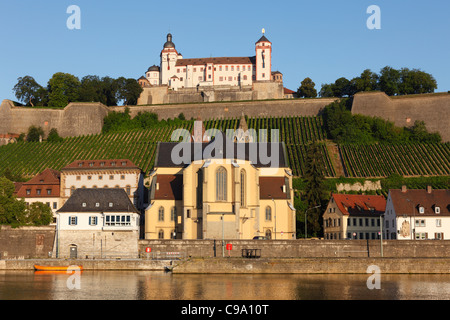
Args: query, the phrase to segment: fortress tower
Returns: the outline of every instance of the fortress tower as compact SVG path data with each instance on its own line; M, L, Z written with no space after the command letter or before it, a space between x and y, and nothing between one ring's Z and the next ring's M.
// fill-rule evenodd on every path
M271 74L271 63L272 43L265 37L263 28L263 35L256 43L255 49L256 51L256 81L270 81L272 77Z

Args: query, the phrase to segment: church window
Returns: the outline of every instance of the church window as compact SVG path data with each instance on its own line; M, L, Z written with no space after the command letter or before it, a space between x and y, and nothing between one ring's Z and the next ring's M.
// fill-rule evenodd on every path
M266 221L270 221L272 220L271 207L269 206L267 206L265 212L265 219Z
M267 229L265 233L266 238L269 240L270 240L272 235L271 234L271 230L269 229Z
M160 207L158 213L158 221L164 221L164 207Z
M175 206L171 208L171 221L175 221L176 219L176 208Z
M240 194L241 200L241 207L246 207L246 174L245 170L241 170L240 177L240 184L241 190L240 189L241 196Z
M158 239L164 239L164 232L161 228L158 233Z
M227 172L225 168L223 167L219 167L216 172L216 201L226 201L227 199Z

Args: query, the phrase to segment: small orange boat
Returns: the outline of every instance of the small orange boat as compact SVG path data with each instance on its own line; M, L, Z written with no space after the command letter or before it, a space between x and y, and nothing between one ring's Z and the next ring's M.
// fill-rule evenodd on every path
M34 265L35 270L40 271L82 271L83 269L81 265L60 266L50 266Z

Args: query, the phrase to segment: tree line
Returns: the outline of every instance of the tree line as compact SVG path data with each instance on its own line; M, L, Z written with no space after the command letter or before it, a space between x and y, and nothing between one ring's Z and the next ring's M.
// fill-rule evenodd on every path
M54 74L48 82L46 87L41 86L33 77L29 76L19 77L18 81L13 90L18 101L27 106L42 106L54 108L63 108L71 102L99 102L109 106L115 106L121 101L126 105L135 105L143 89L141 87L135 79L122 77L115 79L107 76L100 78L99 76L91 75L84 76L81 80L76 76L66 73L59 72Z
M344 77L338 78L334 83L322 84L321 88L319 92L315 89L315 83L309 78L304 79L297 91L297 95L304 98L327 97L350 97L358 92L371 91L380 91L385 92L388 96L414 94L433 93L437 88L437 83L432 75L418 69L411 69L407 68L395 69L388 65L380 70L379 74L373 72L369 69L364 70L361 75L350 80Z

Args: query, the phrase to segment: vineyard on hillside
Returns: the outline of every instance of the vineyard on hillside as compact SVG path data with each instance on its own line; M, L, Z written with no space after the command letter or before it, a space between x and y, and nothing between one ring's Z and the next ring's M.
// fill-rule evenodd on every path
M61 142L21 142L0 147L0 173L8 168L12 174L30 177L48 168L52 168L58 170L75 160L125 158L130 159L145 172L149 173L153 167L156 155L157 143L161 141L169 141L174 130L182 128L192 132L194 121L183 121L180 125L170 124L162 125L147 129L136 129L131 131L66 138ZM367 177L388 176L393 173L407 176L414 175L450 175L450 143L441 143L439 144L413 144L391 145L376 144L370 145L339 145L339 152L346 175L350 177ZM327 147L325 143L326 137L322 117L312 117L252 118L247 119L248 128L256 131L257 139L266 139L260 135L260 129L267 129L267 140L270 141L271 129L279 129L279 139L285 143L288 160L295 176L302 176L304 172L307 145L312 142L319 142L323 154L324 170L324 175L328 177L336 177L336 172ZM214 119L203 122L206 129L218 129L224 132L228 129L235 130L239 127L239 119Z

